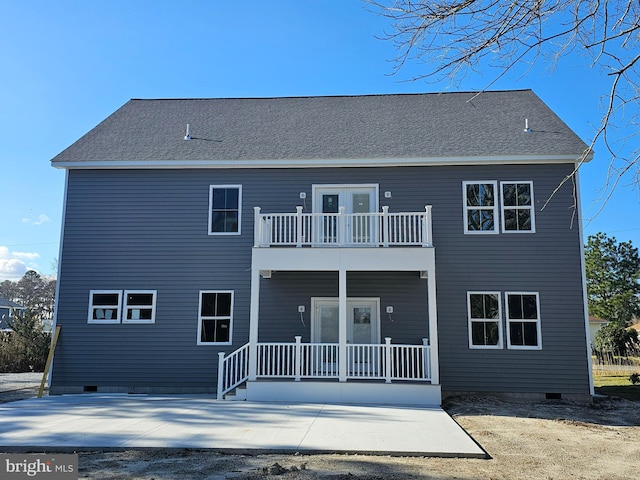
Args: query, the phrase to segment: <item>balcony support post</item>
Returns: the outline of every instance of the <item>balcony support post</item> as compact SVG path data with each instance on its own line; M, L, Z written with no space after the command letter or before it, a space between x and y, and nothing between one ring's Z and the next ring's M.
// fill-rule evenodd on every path
M339 342L338 351L338 374L340 382L347 382L347 316L347 273L345 269L341 268L339 272L339 334L338 338Z
M428 271L427 286L429 318L429 331L430 355L429 364L432 384L438 384L439 382L438 334L437 317L436 288L436 281L435 272L433 269Z
M262 243L262 225L260 213L262 208L255 206L254 209L254 247L259 247Z
M251 274L250 307L249 342L249 364L248 381L255 381L257 377L258 355L258 334L260 286L260 270L252 267Z

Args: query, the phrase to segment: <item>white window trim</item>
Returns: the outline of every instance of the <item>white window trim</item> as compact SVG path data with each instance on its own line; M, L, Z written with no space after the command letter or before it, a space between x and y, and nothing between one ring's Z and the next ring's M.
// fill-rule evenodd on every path
M242 206L242 185L210 185L209 192L208 226L208 235L213 236L218 236L241 235L241 228ZM214 189L221 189L224 188L229 189L234 188L238 188L238 232L212 232L212 214L213 192Z
M501 223L502 233L511 234L530 234L536 232L535 225L535 212L534 189L533 181L500 181L500 191ZM509 206L504 206L503 185L506 184L530 184L531 202L531 206L527 207ZM529 209L531 213L531 230L506 230L505 225L505 215L504 213L505 209L512 210L520 210Z
M125 290L123 296L122 323L135 324L151 324L155 323L156 313L157 290ZM152 305L128 305L127 299L129 294L152 294ZM151 319L128 319L128 310L137 308L142 309L151 309Z
M540 311L540 296L538 292L509 291L511 292L505 292L506 326L507 348L517 350L542 350L541 320ZM509 305L508 303L509 295L534 295L536 299L537 318L535 320L531 319L510 319L509 314ZM538 345L534 346L520 345L511 345L510 330L510 324L513 320L514 323L528 322L526 323L536 323Z
M206 346L211 346L232 345L234 305L234 290L199 290L198 312L197 341L197 345ZM219 317L204 317L201 315L202 307L202 295L206 293L231 293L231 298L230 313L229 317L225 316ZM229 318L229 341L225 342L201 342L202 324L202 319L225 319Z
M503 349L503 316L501 292L497 291L467 291L467 305L468 327L468 343L470 349L487 349L494 350ZM471 295L496 295L498 302L498 319L472 319L471 314L471 303L470 301ZM490 322L498 322L498 345L473 345L472 328L472 322L481 322L485 323Z
M89 300L88 323L95 324L119 324L121 320L122 304L122 290L90 290L89 295ZM106 306L93 306L93 298L95 294L118 294L118 305L108 306L115 309L116 314L116 318L110 319L94 319L93 316L94 309L106 308Z
M476 181L462 181L463 201L463 218L464 234L475 235L493 235L499 233L499 210L498 212L499 201L498 182L494 180L480 180ZM467 214L469 209L473 209L474 208L467 205L467 186L476 184L491 184L494 188L494 205L492 209L494 217L494 230L469 230L468 225L468 218ZM480 207L484 209L489 210L489 208Z

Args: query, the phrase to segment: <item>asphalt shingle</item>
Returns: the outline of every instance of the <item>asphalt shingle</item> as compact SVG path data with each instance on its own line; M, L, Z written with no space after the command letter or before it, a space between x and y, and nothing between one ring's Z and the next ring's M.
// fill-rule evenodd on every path
M476 97L474 92L423 94L229 99L132 99L52 160L53 166L72 167L87 162L222 161L267 160L378 159L461 158L491 156L534 156L574 155L577 159L588 146L530 90L484 92ZM190 124L192 141L184 141L186 124ZM529 123L531 133L524 132L525 118Z

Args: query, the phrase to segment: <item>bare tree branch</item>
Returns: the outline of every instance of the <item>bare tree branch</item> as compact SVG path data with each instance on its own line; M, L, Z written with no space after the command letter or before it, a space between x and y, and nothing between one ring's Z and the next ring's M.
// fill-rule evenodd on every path
M640 146L638 141L640 113L640 82L638 69L640 56L640 2L635 0L389 0L365 0L374 12L392 21L392 31L383 37L395 44L399 52L394 61L393 74L398 74L408 62L423 62L426 66L424 72L410 79L436 82L446 79L457 81L474 71L497 70L484 91L506 74L527 63L531 69L540 59L550 60L553 68L576 50L592 60L584 68L599 69L605 78L611 77L611 88L603 96L602 115L585 152L576 163L576 169L559 185L558 189L573 178L597 143L603 145L609 158L608 172L599 201L601 210L619 186L639 187L640 179Z

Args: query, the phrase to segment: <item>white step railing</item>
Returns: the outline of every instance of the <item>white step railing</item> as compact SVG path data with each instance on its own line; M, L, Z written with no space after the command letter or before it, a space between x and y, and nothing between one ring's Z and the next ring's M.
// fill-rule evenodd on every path
M254 207L255 216L254 223L254 246L259 247L282 246L368 246L372 247L405 246L413 246L432 247L432 238L431 206L425 206L425 212L389 213L387 206L382 207L382 212L372 213L359 213L347 214L342 206L337 213L302 213L303 208L298 205L296 213L282 213L262 214L260 207Z
M383 380L387 383L400 380L411 381L431 381L430 347L427 339L423 339L423 345L405 345L391 344L391 338L387 337L384 344L347 344L347 380ZM304 379L339 379L339 343L301 343L301 336L295 336L295 342L283 343L279 342L257 343L257 378L288 378L297 381ZM224 395L248 379L249 343L225 357L223 352L219 353L218 399L222 399Z
M217 394L217 399L220 400L224 398L224 395L243 383L248 379L249 367L249 344L247 344L225 357L224 352L219 352Z

